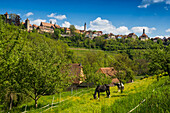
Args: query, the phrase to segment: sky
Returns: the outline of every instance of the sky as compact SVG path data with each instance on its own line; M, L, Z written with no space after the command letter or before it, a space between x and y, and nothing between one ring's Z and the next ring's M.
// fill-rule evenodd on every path
M159 36L161 38L166 37L170 37L170 0L14 0L4 0L0 2L0 14L5 14L7 11L9 14L13 13L20 15L23 22L28 18L32 24L40 25L40 22L49 22L51 21L63 27L68 27L73 24L78 29L83 29L84 23L86 22L88 30L100 30L106 33L112 33L116 35L120 34L125 35L133 32L139 36L142 34L143 29L145 29L146 33L149 37L155 37Z

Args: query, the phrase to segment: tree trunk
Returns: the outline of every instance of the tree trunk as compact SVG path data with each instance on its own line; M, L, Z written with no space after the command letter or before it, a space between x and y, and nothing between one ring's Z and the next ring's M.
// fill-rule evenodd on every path
M35 108L39 107L38 106L37 102L37 98L35 98Z
M9 109L11 112L12 108L13 96L10 92L10 107Z

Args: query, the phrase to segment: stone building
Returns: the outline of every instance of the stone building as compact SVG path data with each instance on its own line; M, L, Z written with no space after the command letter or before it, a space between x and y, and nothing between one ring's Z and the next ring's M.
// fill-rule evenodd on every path
M8 14L7 11L4 15L0 15L0 16L4 17L2 16L6 17L4 18L6 23L12 24L12 23L17 26L21 25L20 24L20 19L21 19L19 15L15 14Z
M70 64L69 66L69 70L68 68L69 72L68 70L69 76L73 77L73 84L79 84L83 83L84 79L85 81L85 76L83 72L83 66L80 64Z
M101 31L92 31L90 30L85 32L85 37L87 37L91 39L95 38L96 37L104 35L103 34L103 32Z
M130 35L129 33L127 37L134 38L132 39L137 39L137 35L134 33L130 33Z
M149 39L149 38L145 33L145 29L143 29L143 33L139 38L140 40L145 41Z
M54 29L56 28L60 28L60 26L56 24L52 24L52 22L48 23L44 22L41 22L40 26L37 28L39 32L43 32L54 33Z
M67 34L71 34L71 30L68 28L64 28L65 33Z

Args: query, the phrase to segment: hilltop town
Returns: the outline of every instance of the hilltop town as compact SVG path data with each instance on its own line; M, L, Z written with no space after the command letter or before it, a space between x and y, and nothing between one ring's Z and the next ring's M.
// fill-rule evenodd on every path
M54 30L57 29L62 29L64 32L60 35L63 37L71 37L71 32L70 28L64 27L62 27L56 24L57 23L52 23L52 21L49 22L51 23L41 22L39 26L35 25L36 24L31 25L30 22L30 20L28 18L24 21L26 22L20 22L20 16L15 14L8 14L6 11L6 13L1 15L1 16L5 16L6 22L12 24L10 23L14 23L14 25L19 26L20 24L24 25L28 32L32 32L32 30L36 30L40 33L45 33L43 32L50 33L54 33ZM80 34L84 34L86 38L87 37L91 39L93 39L100 36L105 38L106 39L125 39L129 38L138 39L142 41L145 41L150 39L154 42L158 42L156 41L160 39L164 42L168 42L166 41L170 40L170 37L165 37L162 39L158 37L151 38L145 33L145 29L143 29L143 34L140 36L138 36L134 33L129 33L128 35L124 35L118 34L120 35L114 35L113 33L107 34L103 34L103 32L101 31L97 31L87 30L87 26L85 22L84 26L84 30L81 30L75 29L74 32Z

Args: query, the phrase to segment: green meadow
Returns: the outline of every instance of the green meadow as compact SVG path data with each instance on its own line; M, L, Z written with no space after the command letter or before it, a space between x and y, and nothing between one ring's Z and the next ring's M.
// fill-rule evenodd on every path
M28 112L33 113L37 112L51 113L55 112L62 113L103 113L109 113L114 112L121 113L130 111L132 109L138 105L142 100L146 99L147 100L132 112L135 112L133 113L142 111L143 112L166 112L170 112L170 109L168 108L169 104L169 77L165 76L164 76L157 81L157 76L152 76L154 77L145 78L141 80L137 80L134 82L125 84L125 88L123 92L123 93L118 92L117 87L110 87L111 97L109 98L106 97L106 93L101 93L100 99L93 99L93 95L95 88L87 88L70 91L64 92L57 94L48 96L44 96L39 99L38 104L39 105L37 109L34 109L34 101L26 102L26 103L19 106L18 110L24 112L25 110ZM147 110L143 110L144 107ZM151 107L152 109L149 108Z

